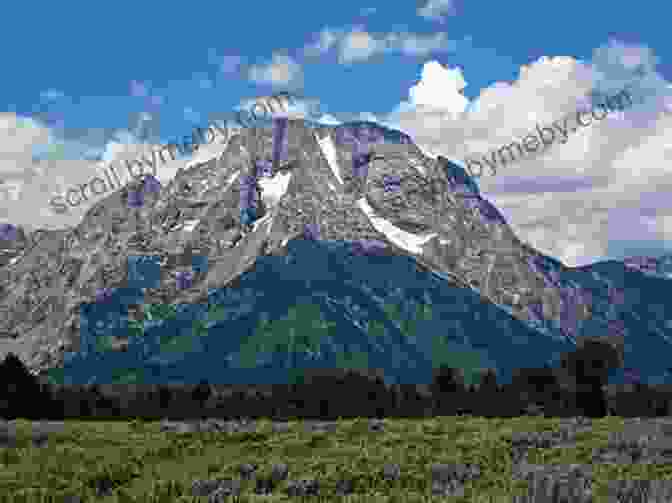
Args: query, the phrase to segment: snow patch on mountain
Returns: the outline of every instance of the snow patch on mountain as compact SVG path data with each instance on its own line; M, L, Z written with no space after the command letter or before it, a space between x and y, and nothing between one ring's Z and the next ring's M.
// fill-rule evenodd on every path
M342 171L337 159L335 146L331 138L328 134L324 139L320 139L315 136L319 146L332 172L339 182L341 184L345 184L341 176Z
M287 191L292 173L279 173L271 178L261 178L257 181L262 190L262 201L267 208L275 207Z
M193 220L185 220L183 226L183 230L186 232L192 232L195 228L200 222L200 219L195 219Z
M235 182L240 175L240 170L236 170L230 175L228 179L225 183L226 185L227 190L229 186Z
M253 223L253 232L255 232L265 225L265 231L267 235L271 232L274 214L270 213L263 217Z
M395 226L386 219L375 214L374 210L368 203L364 197L356 201L361 210L366 214L374 228L385 235L391 242L409 252L418 255L423 253L422 246L437 235L435 232L424 236L419 236L405 231Z

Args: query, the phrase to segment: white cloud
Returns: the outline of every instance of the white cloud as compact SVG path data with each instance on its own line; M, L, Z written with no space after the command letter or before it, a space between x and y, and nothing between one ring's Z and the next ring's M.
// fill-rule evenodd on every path
M326 52L333 48L344 35L343 31L335 29L325 28L320 33L317 41L304 47L304 55L309 56L317 56Z
M338 125L342 123L332 115L330 114L324 114L318 118L317 121L325 125Z
M379 120L376 116L376 115L370 112L361 112L360 114L359 112L358 120L365 121L374 122L378 122Z
M99 151L89 145L57 138L51 130L33 119L16 116L12 113L2 113L0 117L0 190L0 221L25 226L29 228L58 229L70 225L76 225L87 210L105 196L100 196L60 214L54 212L49 203L51 199L80 184L86 184L99 170L98 163L81 158L85 154L98 153L103 160L110 161L121 157L129 159L134 158L156 146L142 144L130 131L121 131ZM39 154L40 160L33 159Z
M438 108L458 114L463 113L469 102L460 92L467 86L460 68L447 69L434 60L423 65L421 80L409 90L409 96L412 103L417 106L419 105Z
M285 54L275 53L272 57L271 61L265 64L252 66L249 70L249 79L257 83L270 84L276 86L286 86L290 85L299 87L302 85L303 75L301 65L288 55Z
M320 101L317 99L302 97L304 98L295 97L293 103L289 104L287 114L282 114L282 116L287 116L293 119L297 119L301 118L311 120L318 120L322 117L326 118L326 120L330 120L331 114L325 114L322 110Z
M10 158L14 166L14 160L20 161L31 159L33 146L49 142L53 139L50 130L31 118L22 117L12 113L0 113L0 156L1 154L0 163L5 163L0 169L0 173L5 173L9 170Z
M430 20L442 22L444 17L455 13L454 0L428 0L428 4L417 10L418 15L422 17Z
M317 41L304 47L303 53L307 56L319 56L333 49L337 50L339 63L346 64L365 61L379 54L400 53L409 56L421 56L439 52L452 52L456 50L456 42L448 39L445 33L441 32L426 35L404 32L372 33L368 32L361 26L353 26L349 30L328 28L323 29L319 34Z
M558 138L545 150L502 163L499 156L494 177L486 164L483 169L484 176L478 179L482 192L499 207L519 237L544 252L559 258L569 265L581 265L607 257L622 258L636 249L637 244L656 242L661 246L672 237L672 200L668 197L672 189L672 116L667 109L671 99L670 84L655 72L655 58L649 49L613 43L595 50L591 61L578 61L570 57L542 58L522 68L515 83L498 82L485 89L471 102L462 94L465 84L461 70L444 68L434 61L423 66L422 79L409 90L409 100L401 103L380 121L409 134L423 151L433 156L440 153L461 163L466 158L479 159L536 132L536 126L545 127L575 112L588 92L593 88L607 95L617 94L626 84L636 82L630 90L636 104L622 111L615 111L602 120L570 133L564 145ZM645 217L641 214L646 203Z
M377 40L365 31L357 29L345 35L341 42L339 56L340 63L349 63L361 60L366 60L378 52L383 52L385 48L383 40Z
M388 37L388 45L391 51L397 51L410 56L422 56L434 52L450 52L456 50L456 42L448 40L445 33L440 32L433 35L424 36L406 33L400 34L393 34Z
M287 117L291 119L306 119L315 120L322 115L319 100L296 96L292 95L292 100L282 99L286 111L279 111L277 101L270 96L260 96L256 98L243 100L234 110L251 110L256 103L262 104L269 113L271 118ZM255 112L260 115L264 113L263 107Z

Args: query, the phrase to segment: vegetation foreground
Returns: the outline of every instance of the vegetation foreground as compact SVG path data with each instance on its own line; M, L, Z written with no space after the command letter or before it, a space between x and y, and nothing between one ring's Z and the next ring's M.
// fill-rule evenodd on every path
M167 432L159 421L69 421L50 423L21 420L5 423L0 451L0 493L5 501L94 501L98 502L167 501L213 501L192 495L194 480L231 479L240 481L240 496L223 498L219 501L387 501L391 502L450 501L527 501L513 497L528 495L528 482L514 479L511 440L514 434L558 431L569 420L538 417L496 419L463 416L419 419L358 419L334 421L331 428L311 428L311 421L289 421L281 424L263 420L247 424L256 425L238 432ZM593 449L607 446L610 433L623 429L624 419L607 417L593 420L588 429L577 431L570 447L527 450L527 463L539 465L590 465ZM593 501L615 501L608 497L607 482L615 480L672 480L672 464L592 464ZM430 473L436 463L445 464L456 463L479 467L481 476L465 482L462 496L432 496ZM289 495L291 480L318 480L320 494L312 496ZM286 464L286 473L269 494L261 494L259 478L272 477L277 464ZM353 484L349 495L337 496L344 479ZM254 476L241 476L247 463ZM47 432L39 442L39 432Z

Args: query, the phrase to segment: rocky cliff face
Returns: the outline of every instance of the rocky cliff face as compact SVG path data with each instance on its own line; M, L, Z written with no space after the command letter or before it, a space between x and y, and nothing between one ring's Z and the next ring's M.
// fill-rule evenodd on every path
M154 256L158 265L155 277L143 279L136 304L194 304L207 302L210 292L230 286L258 265L263 257L287 257L293 242L305 239L320 243L348 243L353 253L405 258L448 287L465 291L498 309L505 316L519 321L550 340L573 343L595 314L591 292L559 262L541 254L519 240L496 208L480 195L477 186L460 166L446 159L429 159L406 137L365 122L336 127L314 126L299 119L275 124L275 130L248 129L222 143L201 149L192 159L170 161L178 174L163 186L150 179L137 180L95 205L76 228L41 233L38 239L14 239L9 258L1 269L0 318L0 357L12 350L35 372L63 364L65 352L82 351L81 306L102 302L106 292L129 288L130 263L138 256ZM623 335L593 325L592 335ZM250 207L258 211L250 220L244 211ZM193 269L197 260L206 267Z

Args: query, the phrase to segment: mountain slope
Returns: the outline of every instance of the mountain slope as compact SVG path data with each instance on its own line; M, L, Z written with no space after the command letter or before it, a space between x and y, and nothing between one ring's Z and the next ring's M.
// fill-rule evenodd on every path
M145 333L133 339L126 352L109 352L100 357L74 359L69 362L68 376L81 381L94 376L97 383L119 378L122 368L143 382L161 382L184 379L195 383L204 378L219 382L273 383L286 381L294 369L307 367L352 366L377 369L391 382L429 383L432 368L445 364L475 368L497 365L504 376L514 368L524 366L531 356L554 363L554 355L571 349L571 344L544 337L468 289L455 287L420 267L410 258L396 255L368 257L353 255L348 243L315 241L296 239L287 244L286 256L260 256L253 267L238 278L231 287L212 292L207 302L181 305L174 319L147 323ZM99 320L106 322L113 309L101 309L87 313L89 342L103 340L106 329L93 329ZM121 305L129 292L110 300L110 306ZM202 330L194 329L193 319L203 320ZM137 375L138 361L143 361L142 378ZM110 316L116 319L123 308Z

